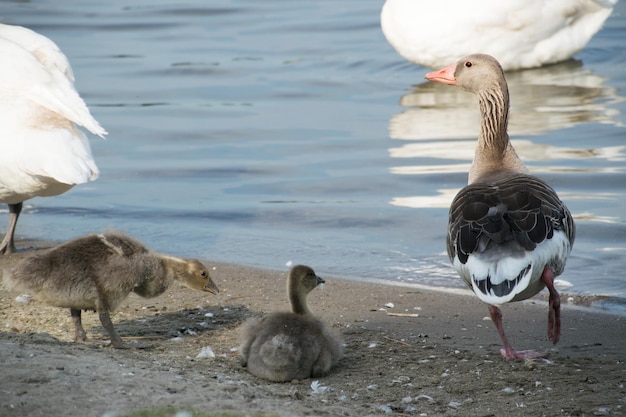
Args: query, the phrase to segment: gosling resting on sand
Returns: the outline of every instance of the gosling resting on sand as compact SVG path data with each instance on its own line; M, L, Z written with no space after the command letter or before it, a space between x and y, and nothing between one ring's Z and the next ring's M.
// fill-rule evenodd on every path
M343 355L342 341L339 335L311 314L307 302L307 294L324 281L309 266L297 265L290 270L287 280L287 291L293 312L280 312L271 314L260 319L249 319L243 325L241 333L241 363L249 372L258 377L276 382L282 382L313 377L319 377L327 374Z
M131 291L145 298L156 297L164 292L175 279L192 289L216 294L220 291L211 278L205 266L197 260L172 257L151 251L138 241L121 233L89 234L61 244L44 252L35 254L27 258L11 271L4 273L4 284L10 290L28 293L38 300L53 306L69 308L75 325L75 341L86 341L86 335L81 322L81 310L93 310L98 312L100 321L110 336L112 345L116 348L124 348L128 347L114 330L109 313L115 310Z

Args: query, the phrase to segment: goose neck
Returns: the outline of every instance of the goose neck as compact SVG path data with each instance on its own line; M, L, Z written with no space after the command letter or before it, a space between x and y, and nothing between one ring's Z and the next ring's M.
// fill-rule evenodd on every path
M289 298L293 313L301 315L311 315L311 312L308 306L307 299L307 295L303 292L292 289L290 289L289 294Z
M479 141L479 147L484 149L490 153L502 156L507 148L509 141L507 130L508 126L509 98L508 90L505 86L485 90L478 95L481 118Z
M184 265L182 259L170 256L159 256L159 260L162 267L168 280L176 280L183 275L184 271Z
M478 94L481 117L481 127L473 162L467 179L470 184L500 172L508 172L527 173L528 171L510 143L507 131L508 123L509 101L508 89L506 85L486 90Z

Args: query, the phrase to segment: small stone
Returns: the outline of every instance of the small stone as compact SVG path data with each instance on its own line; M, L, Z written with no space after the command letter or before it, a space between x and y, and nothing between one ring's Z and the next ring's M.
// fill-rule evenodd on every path
M23 294L16 296L15 301L20 304L28 305L31 302L32 298L29 294Z

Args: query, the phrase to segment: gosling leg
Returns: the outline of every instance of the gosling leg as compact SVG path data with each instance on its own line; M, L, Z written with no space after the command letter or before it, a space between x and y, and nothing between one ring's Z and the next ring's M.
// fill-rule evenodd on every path
M111 320L108 312L99 312L99 318L104 328L106 329L110 336L112 346L118 349L127 349L132 348L123 342L119 335L115 331Z
M85 342L87 338L84 330L82 326L81 317L81 310L72 308L71 307L70 311L72 319L74 324L75 330L75 342Z
M322 351L315 362L313 364L311 373L311 377L315 378L324 376L329 373L330 369L332 366L332 358L330 352Z

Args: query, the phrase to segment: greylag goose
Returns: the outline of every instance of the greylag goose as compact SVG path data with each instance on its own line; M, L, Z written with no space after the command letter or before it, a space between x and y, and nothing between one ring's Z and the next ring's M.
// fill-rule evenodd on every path
M510 143L507 131L509 104L508 90L503 71L497 60L488 55L477 54L468 56L441 70L428 73L425 78L432 81L458 86L477 95L481 114L480 132L473 162L469 172L468 185L459 191L450 206L447 240L447 252L455 269L480 300L488 304L491 317L504 345L501 354L506 358L536 358L546 354L532 351L515 351L508 342L502 326L502 314L498 306L508 302L528 299L546 287L549 293L548 337L555 345L560 337L560 297L554 285L554 278L562 273L575 238L575 224L569 211L549 185L529 173Z
M102 234L93 234L77 238L26 258L11 271L5 271L3 281L8 290L30 293L37 300L53 306L69 308L75 325L75 341L86 341L86 335L81 322L81 310L93 310L98 312L100 321L110 336L112 345L116 348L128 347L114 330L109 313L114 311L132 291L142 297L149 298L162 294L175 279L192 289L217 294L219 290L203 264L197 260L177 258L153 252L136 240L119 232Z
M381 12L381 28L387 40L402 57L414 63L432 68L444 66L471 50L480 50L497 58L505 70L531 68L567 60L583 49L609 16L618 0L474 0L470 2L463 0L440 0L436 2L409 0L386 0Z
M241 363L249 372L258 377L276 382L281 382L322 376L328 373L343 355L341 339L339 335L314 316L308 306L307 294L325 281L316 275L312 268L299 264L290 270L287 280L287 292L293 312L276 312L259 319L254 318L246 321L241 329Z
M26 28L0 24L0 126L0 202L8 204L10 216L9 228L0 246L0 254L15 252L14 236L17 223L24 201L37 196L52 196L64 193L75 185L98 179L99 171L93 159L89 144L84 134L78 129L78 125L103 138L107 133L91 115L86 105L74 88L74 76L67 58L51 40Z

